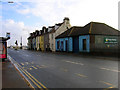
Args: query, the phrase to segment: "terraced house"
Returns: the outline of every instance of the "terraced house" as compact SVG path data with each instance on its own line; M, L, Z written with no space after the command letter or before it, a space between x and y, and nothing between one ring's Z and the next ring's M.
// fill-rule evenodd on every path
M36 49L37 51L40 50L40 41L39 34L40 36L40 31L37 30L36 33Z
M118 52L120 48L119 49L120 43L120 31L117 30L103 23L93 22L91 22L89 23L83 27L77 27L75 26L69 29L63 33L56 37L56 51L65 51L78 53L79 52Z
M30 36L26 39L28 39L28 49L31 50L32 50L32 34L34 33L30 33Z
M56 51L55 48L55 37L56 37L62 33L64 32L71 27L69 20L69 18L65 17L67 18L64 18L62 23L55 24L55 25L52 29L49 34L49 38L50 48L51 51Z
M40 38L40 50L43 51L44 51L44 28L42 28Z
M43 26L44 30L44 51L49 51L50 47L49 49L49 35L48 28L44 27Z

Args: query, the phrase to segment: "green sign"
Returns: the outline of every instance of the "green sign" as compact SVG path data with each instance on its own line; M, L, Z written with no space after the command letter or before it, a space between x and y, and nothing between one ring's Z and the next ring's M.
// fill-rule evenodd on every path
M117 39L115 38L104 38L104 43L118 43Z

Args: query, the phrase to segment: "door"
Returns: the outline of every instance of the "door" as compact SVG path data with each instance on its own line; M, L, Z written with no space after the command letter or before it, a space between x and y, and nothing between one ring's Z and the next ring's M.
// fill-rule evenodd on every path
M79 51L79 37L74 37L73 40L73 51L74 53L78 53Z
M63 51L63 41L61 41L61 51Z
M65 51L69 52L68 51L68 40L66 40L65 43Z
M86 50L86 39L83 39L83 50Z

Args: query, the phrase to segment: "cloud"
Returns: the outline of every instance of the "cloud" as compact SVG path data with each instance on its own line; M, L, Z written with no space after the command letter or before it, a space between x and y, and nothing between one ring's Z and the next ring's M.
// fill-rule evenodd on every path
M18 13L25 14L27 14L31 11L28 9L24 9L22 10L17 10Z
M27 45L27 40L29 33L30 32L34 32L32 31L36 28L28 26L26 26L24 24L24 22L15 22L15 21L11 19L7 19L9 20L2 21L2 35L0 35L1 36L5 37L6 36L6 32L10 32L11 36L11 38L12 39L8 40L8 45L16 45L14 43L17 39L20 46L20 41L21 43L20 39L22 36L23 40L23 45Z
M100 22L106 23L107 24L115 28L119 27L118 26L118 2L119 0L81 0L40 0L38 1L34 0L36 1L20 2L16 2L15 6L10 6L15 9L17 13L24 15L25 17L29 19L32 18L33 21L34 16L35 17L40 18L41 22L38 22L37 20L36 24L34 23L35 26L27 26L23 23L25 22L17 22L13 20L9 19L2 21L2 32L5 37L6 32L11 32L11 40L9 40L9 45L10 43L14 44L14 41L17 39L20 43L20 38L22 35L23 39L23 43L26 44L27 42L28 32L32 32L36 30L36 29L40 30L43 24L43 22L47 24L45 25L53 25L56 23L62 22L62 21L64 17L68 17L70 18L70 22L72 26L83 26L91 21ZM30 22L32 23L32 21ZM1 25L1 21L0 23Z
M101 22L108 24L116 28L117 27L118 13L117 15L118 11L116 4L117 5L119 0L98 0L100 1L94 0L62 0L40 0L36 2L31 2L31 5L33 5L33 7L25 5L22 5L26 8L20 9L18 11L19 13L24 14L31 14L35 16L35 17L39 17L43 19L48 25L53 25L58 22L62 22L61 20L65 17L69 17L72 25L84 25L90 22L90 21L94 21Z

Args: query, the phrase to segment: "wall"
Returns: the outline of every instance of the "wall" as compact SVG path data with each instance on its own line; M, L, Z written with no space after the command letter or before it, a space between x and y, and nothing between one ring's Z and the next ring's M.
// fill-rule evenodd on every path
M120 45L118 45L120 41L119 40L120 38L117 36L109 36L105 35L107 36L103 35L95 35L95 46L94 51L99 52L117 52L118 50L118 46ZM107 39L111 40L112 39L117 41L114 42L107 42L109 41L106 42ZM106 39L106 40L105 41L105 39Z
M40 42L40 38L39 37L41 36L37 36L36 39L36 49L39 50L40 50L40 44L39 46Z
M70 36L68 41L69 45L69 52L72 52L73 50L73 38L71 37Z
M47 51L49 50L49 33L45 33L47 34L44 34L44 50Z
M30 49L31 51L32 47L32 39L30 39L32 38L28 39L28 49Z
M68 41L67 46L69 47L67 47L69 52L72 52L73 48L71 47L73 47L72 42L72 37L67 38L69 37L65 38L56 39L56 51L66 51L67 50L66 47L66 39ZM57 44L58 40L59 41L59 45L60 47L58 49ZM61 42L63 42L63 49L61 43Z
M41 35L40 40L40 45L41 51L44 51L44 37L45 36Z
M35 51L36 47L36 37L34 37L32 41L33 48Z
M50 50L54 52L55 50L55 33L49 33L49 38ZM53 34L53 39L52 37Z
M84 36L79 36L79 51L82 52L90 52L90 39L89 35L82 35ZM86 39L86 50L83 50L83 39Z
M56 37L67 30L67 26L69 29L71 26L69 20L64 20L63 24L57 29L55 33L55 37Z

